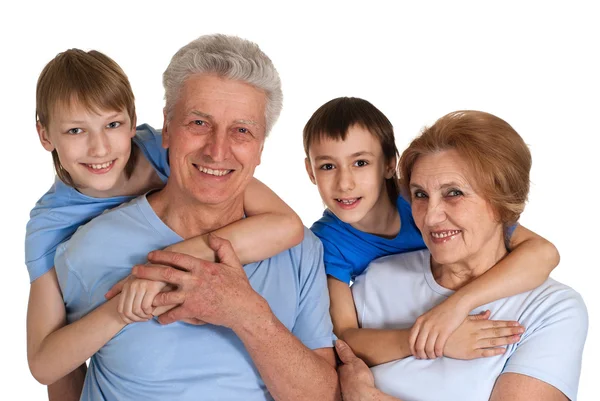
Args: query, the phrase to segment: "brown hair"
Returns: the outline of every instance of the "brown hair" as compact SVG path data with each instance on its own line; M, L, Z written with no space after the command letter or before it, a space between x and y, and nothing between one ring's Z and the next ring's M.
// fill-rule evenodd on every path
M136 119L134 96L128 78L116 62L102 53L93 50L88 52L78 49L70 49L59 54L45 66L38 79L36 91L36 119L43 127L48 128L52 112L56 112L61 107L65 107L76 101L91 110L126 110L130 118L132 129ZM69 174L61 165L57 151L53 150L52 155L56 172L59 178L68 185L75 186ZM131 176L137 155L137 151L133 151L125 167L126 176ZM132 146L133 150L137 148Z
M367 130L379 140L386 163L398 157L399 153L396 146L392 124L382 112L369 102L363 99L351 97L341 97L329 101L317 109L310 118L303 129L303 140L305 152L308 158L311 144L324 138L336 140L345 140L350 127L357 125L361 126ZM400 191L395 173L392 178L386 180L386 189L391 202L395 205Z
M530 186L529 175L532 162L529 149L518 133L505 121L491 114L478 111L456 111L442 117L415 139L402 154L399 164L402 188L408 192L413 167L419 156L452 149L456 150L468 164L475 181L477 190L492 206L505 226L515 223L524 209Z

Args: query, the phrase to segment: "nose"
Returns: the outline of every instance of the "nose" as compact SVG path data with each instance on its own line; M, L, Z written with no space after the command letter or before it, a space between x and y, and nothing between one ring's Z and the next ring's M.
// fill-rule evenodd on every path
M447 217L445 212L445 208L443 202L444 201L432 199L430 197L427 207L425 218L425 224L430 227L434 227L439 224L445 221Z
M97 132L91 132L89 136L89 152L90 156L95 157L104 157L110 154L111 148L109 139L107 133L103 131Z
M351 190L355 187L354 177L351 169L341 167L338 171L338 186L339 190L343 192L347 192Z
M229 140L226 130L215 130L207 136L207 141L204 148L204 155L208 157L212 161L219 162L224 161L227 157L228 150L229 146L228 142Z

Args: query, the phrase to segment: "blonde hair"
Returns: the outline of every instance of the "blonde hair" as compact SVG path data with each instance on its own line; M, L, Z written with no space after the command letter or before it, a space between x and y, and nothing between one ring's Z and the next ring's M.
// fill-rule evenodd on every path
M119 65L106 55L94 50L88 52L78 49L70 49L59 54L45 66L38 79L36 91L36 121L47 129L49 125L52 113L75 102L79 103L90 110L96 111L103 110L125 110L129 116L133 128L136 120L135 101L129 80ZM52 155L56 172L59 178L68 185L74 186L72 179L66 170L62 167L57 151L53 150ZM125 172L128 177L132 174L137 152L133 151L125 168Z
M519 134L505 121L489 113L468 110L452 112L440 118L430 127L425 129L408 147L401 156L399 166L402 189L408 193L412 170L416 161L420 156L446 150L455 149L468 164L478 191L492 206L505 227L518 221L526 203L530 185L529 177L532 161L529 149Z

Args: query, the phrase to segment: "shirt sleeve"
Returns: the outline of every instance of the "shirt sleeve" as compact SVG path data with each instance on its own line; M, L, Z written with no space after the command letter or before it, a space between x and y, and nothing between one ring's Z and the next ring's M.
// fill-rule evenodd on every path
M323 250L323 263L324 261L326 275L331 276L349 285L353 275L353 266L347 262L339 248L333 243L325 238L321 238Z
M25 259L30 278L31 283L52 269L56 251L58 245L69 238L77 228L63 221L58 214L54 213L50 210L46 209L32 215L26 227L25 250Z
M334 340L333 327L329 311L329 297L323 263L323 248L320 242L309 232L305 232L305 237L311 236L302 246L299 270L300 286L300 295L298 311L292 332L308 349L313 349L333 347Z
M569 289L554 296L545 296L543 302L533 309L539 317L536 322L525 322L529 333L517 346L515 351L508 360L502 373L514 373L526 375L543 381L555 387L573 401L577 400L577 391L581 368L583 348L587 334L588 324L588 316L586 307L580 295L574 291Z

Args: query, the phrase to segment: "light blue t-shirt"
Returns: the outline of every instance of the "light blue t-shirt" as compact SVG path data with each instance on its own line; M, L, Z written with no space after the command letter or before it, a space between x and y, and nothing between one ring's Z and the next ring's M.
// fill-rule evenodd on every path
M324 260L326 273L347 284L364 271L370 262L377 258L387 255L408 252L425 248L421 235L413 219L409 203L399 195L396 204L401 223L401 228L395 238L390 239L363 232L342 221L326 208L322 218L314 223L311 229L322 241L324 248Z
M105 345L91 358L81 400L271 400L270 396L241 340L228 328L211 325L196 326L178 322L163 327L155 320L128 325ZM55 266L66 307L68 322L76 321L105 302L104 295L115 283L129 274L133 265L146 262L148 252L182 241L181 237L164 224L149 204L145 195L101 215L79 229L69 240L58 247L55 262ZM332 325L329 313L329 301L322 257L322 245L314 235L305 229L304 239L299 245L262 262L245 265L244 269L253 288L266 299L275 315L306 347L313 349L333 347Z
M488 400L498 377L504 373L516 373L536 378L553 386L565 394L572 401L576 400L583 350L588 328L588 319L586 307L580 295L570 288L549 278L545 283L533 290L492 302L473 310L472 315L486 310L491 310L491 320L518 320L526 329L519 342L509 346L503 355L465 361L445 357L432 360L419 360L411 357L382 364L371 368L377 388L386 393L406 401L428 401L449 400L473 401ZM360 327L378 329L409 329L419 316L445 300L455 292L440 286L435 280L431 270L429 250L389 256L373 261L363 275L357 277L352 288Z
M31 283L54 267L54 258L57 246L69 238L79 227L106 210L131 200L137 196L120 196L108 198L97 198L84 195L56 178L55 182L48 192L38 201L30 213L30 219L26 226L25 255L26 263ZM162 138L160 130L156 130L147 124L138 126L133 141L142 152L143 156L150 162L164 183L170 173L167 157L167 152L161 145Z

